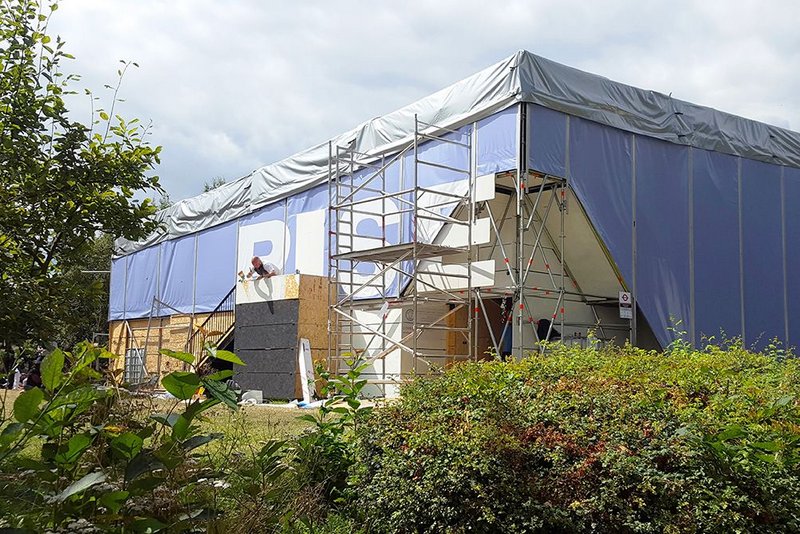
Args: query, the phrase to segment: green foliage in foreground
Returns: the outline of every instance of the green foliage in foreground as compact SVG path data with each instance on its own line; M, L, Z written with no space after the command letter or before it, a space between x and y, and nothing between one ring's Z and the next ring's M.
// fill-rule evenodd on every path
M404 389L402 400L376 412L360 438L355 484L358 496L356 506L374 532L800 532L800 361L792 359L782 362L773 355L756 355L734 346L725 351L713 347L701 352L675 347L665 355L632 349L595 351L555 347L551 355L530 357L519 363L494 362L456 366L440 377L419 379Z
M298 433L256 437L247 431L259 417L231 426L213 425L225 419L222 407L235 408L236 395L224 384L231 371L205 375L203 361L214 356L240 365L238 356L209 346L200 362L187 353L163 351L164 355L185 362L188 370L170 373L161 384L177 398L166 412L129 394L110 377L110 387L101 386L91 364L110 354L84 343L71 353L53 352L42 365L43 390L31 390L19 396L0 426L0 527L61 531L159 532L168 531L330 533L385 532L800 532L800 361L775 348L760 356L736 346L693 351L677 344L664 354L631 349L585 350L554 346L551 352L515 363L491 362L458 365L437 376L417 379L403 389L403 398L373 410L358 399L366 383L357 362L346 376L324 376L328 399L322 409L300 417ZM196 398L201 386L209 397Z
M213 465L198 460L198 451L220 436L201 433L198 424L203 412L217 405L236 408L237 395L223 381L233 373L225 370L212 375L200 375L200 369L209 357L242 363L235 355L207 346L201 359L182 353L166 354L186 362L190 371L170 373L163 378L164 387L177 398L167 412L142 413L143 404L116 382L117 373L108 373L105 380L94 368L99 361L115 357L101 348L84 341L73 352L53 351L41 363L42 388L29 389L17 396L10 414L4 402L0 421L0 528L8 527L30 531L118 531L151 532L168 529L182 531L190 530L218 515L213 496L216 476ZM209 393L203 400L196 393L201 386Z

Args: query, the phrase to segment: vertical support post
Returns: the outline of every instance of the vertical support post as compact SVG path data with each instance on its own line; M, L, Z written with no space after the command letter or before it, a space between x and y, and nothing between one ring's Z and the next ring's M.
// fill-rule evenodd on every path
M199 249L199 235L197 232L194 236L194 267L192 283L193 294L192 297L192 310L189 325L187 329L187 333L186 344L188 344L194 329L195 316L196 310L197 278Z
M416 375L417 369L418 335L416 329L418 318L418 283L417 279L418 259L418 239L419 235L418 220L418 213L419 195L418 191L419 183L419 156L418 152L419 146L419 124L418 117L415 113L414 119L415 123L415 131L413 148L414 156L414 177L412 217L413 217L412 230L412 265L411 269L412 299L412 309L413 313L412 324L412 347L413 351L412 358L412 370Z
M696 328L695 291L695 264L694 257L695 253L694 210L694 178L693 173L694 169L693 160L694 156L693 151L693 147L689 146L688 171L688 218L689 240L689 264L690 286L690 298L689 321L690 341L693 347L697 347L698 342Z
M478 354L477 339L477 331L479 319L477 309L481 304L479 298L473 298L472 271L473 253L475 249L473 242L473 229L476 217L475 203L476 193L477 159L476 143L477 139L477 123L473 123L467 137L469 165L469 191L468 195L469 201L468 211L467 272L467 293L468 307L471 311L475 307L476 313L470 312L468 324L468 343L471 348L470 359L477 361Z
M562 336L564 336L564 325L566 304L565 301L565 273L566 269L565 250L565 221L566 199L566 194L563 183L559 188L560 240L559 260L560 262L560 290L559 294L560 304L557 310L560 314L560 331Z
M524 267L523 263L525 255L524 239L525 233L525 218L523 213L524 207L523 200L526 193L527 159L527 104L521 103L519 107L518 136L518 158L515 193L516 201L516 221L517 225L516 240L516 282L515 293L517 297L516 302L518 342L518 358L524 357L524 333L523 326L524 322L523 311L525 301L524 297L525 289L522 275Z
M638 342L638 303L637 280L637 230L636 226L637 218L637 150L636 135L631 133L632 160L631 158L632 172L631 177L632 183L632 269L633 273L632 290L632 303L631 336L630 341L633 346L637 346Z
M349 153L349 159L347 167L348 174L346 178L347 189L345 193L347 196L353 194L355 180L354 176L356 164L353 144L345 151ZM355 222L355 210L352 197L349 202L349 215L348 219L350 227L350 241L349 239L350 250L355 250L355 243L357 232L357 228ZM349 343L352 349L351 359L357 358L357 355L354 343L355 335L355 325L353 319L347 320L349 336ZM356 286L355 285L354 275L355 271L354 261L351 258L349 268L349 294L352 295ZM353 301L349 298L348 309L350 317L354 317Z
M388 244L386 233L386 219L387 197L388 193L386 180L385 157L381 157L381 162L381 219L382 243L385 248ZM381 352L385 351L386 347L386 337L389 334L386 317L381 317L380 330L384 336L380 338L381 348ZM383 302L388 302L389 295L389 291L387 287L386 270L383 270L381 277L381 294ZM385 398L386 394L386 369L385 359L380 362L381 368L381 383L380 387Z
M333 324L336 320L335 313L332 308L333 304L331 294L337 287L336 278L338 275L334 266L335 260L334 240L333 237L334 233L333 212L334 207L337 203L333 197L334 186L332 142L328 141L328 148L328 220L328 289L327 293L328 315L327 325L328 337L328 348L327 361L328 371L332 373L333 352L338 344L334 331ZM335 295L338 296L338 290Z
M565 181L562 196L563 207L562 218L562 234L566 234L564 230L565 225L565 218L568 213L567 200L567 194L570 190L571 176L570 153L570 116L566 114L565 141L565 161L564 165L565 173ZM562 243L562 272L565 271L569 272L570 278L576 290L580 291L577 285L577 281L573 281L573 277L571 272L567 271L566 255L565 248L566 244L565 242L566 236L564 236ZM594 307L590 306L592 313L596 320L599 327L599 318ZM561 334L564 335L563 313L562 316L562 325ZM564 290L564 285L562 281L562 290Z
M782 164L781 169L781 213L782 235L782 260L783 274L784 316L785 336L784 340L787 348L789 347L789 320L788 279L787 256L786 218L785 183L785 168Z
M745 313L744 290L744 266L743 243L743 213L742 172L742 158L737 156L738 211L739 254L740 296L741 335L742 342L746 345L746 330Z

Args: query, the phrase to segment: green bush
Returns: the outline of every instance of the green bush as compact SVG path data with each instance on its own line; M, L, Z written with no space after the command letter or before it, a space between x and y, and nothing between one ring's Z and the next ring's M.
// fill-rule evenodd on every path
M236 394L223 381L233 373L225 370L209 375L198 373L204 361L212 357L243 365L234 354L207 345L201 358L182 352L162 351L165 355L184 361L191 371L177 371L164 376L160 382L175 398L167 413L147 413L146 404L118 384L119 372L109 371L105 377L93 368L98 360L116 357L106 350L84 341L70 353L56 349L41 361L42 388L28 389L14 400L12 413L0 409L0 530L76 532L124 531L145 532L192 530L220 516L215 500L216 482L226 474L216 472L199 454L203 447L221 436L201 433L198 424L206 410L217 405L237 409ZM196 394L201 385L207 393L205 399L199 399Z
M404 388L402 399L374 412L358 439L357 461L352 482L357 498L355 506L372 532L800 532L800 481L798 441L800 437L800 364L779 354L756 355L736 345L694 352L679 344L664 354L632 349L585 350L554 347L551 354L530 357L518 363L488 362L455 366L439 377L421 378Z

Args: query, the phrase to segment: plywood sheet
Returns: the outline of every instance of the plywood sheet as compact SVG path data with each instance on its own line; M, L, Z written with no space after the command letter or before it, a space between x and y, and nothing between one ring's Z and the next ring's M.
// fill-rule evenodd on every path
M299 275L292 274L290 275L281 275L254 280L250 280L243 282L237 282L236 291L236 304L241 304L292 299L297 299L299 296Z

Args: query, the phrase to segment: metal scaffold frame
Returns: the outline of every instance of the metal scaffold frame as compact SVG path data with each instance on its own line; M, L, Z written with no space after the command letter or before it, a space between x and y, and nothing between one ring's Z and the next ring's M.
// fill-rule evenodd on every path
M367 362L383 359L397 349L411 358L411 373L419 372L421 361L428 367L442 367L447 356L445 351L423 345L422 338L426 331L442 331L463 336L469 351L466 358L473 358L473 313L468 313L467 325L457 326L451 317L461 309L472 310L474 297L471 272L472 244L472 224L475 216L473 196L475 178L471 129L466 135L466 141L458 140L464 133L422 122L415 117L415 133L413 143L392 158L376 160L349 147L330 146L329 171L329 276L334 290L329 293L329 365L337 370L342 362L354 359ZM469 168L456 168L424 159L420 153L421 144L429 141L447 142L468 152ZM422 187L419 182L421 168L436 168L467 177L469 186L466 195ZM466 246L437 244L425 237L422 225L427 224L434 227L460 226L466 229ZM394 163L403 164L413 154L413 170L404 172L412 183L405 183L396 191L387 190L386 170ZM465 272L456 273L434 268L445 256L466 254ZM406 335L391 334L387 320L389 309L400 309L409 331ZM365 235L358 230L357 219L361 216L380 217L380 235ZM394 244L386 234L387 218L408 222L408 236L402 229ZM424 318L420 308L432 303L446 304L450 310L434 319ZM369 381L379 385L397 382L396 378L387 376L386 366L382 364L382 375ZM363 311L378 315L380 323L375 324L364 317ZM358 268L364 264L370 266L371 275L358 275ZM460 279L460 290L448 289L455 279ZM456 218L454 213L467 213L466 221ZM387 283L390 274L394 274L395 283ZM369 206L378 204L381 209L369 210ZM360 194L369 195L366 199L359 198ZM434 276L440 283L432 283Z
M484 301L488 299L511 298L512 308L508 310L501 334L496 336L491 328L488 329L495 352L501 354L501 343L509 328L518 329L513 353L522 354L533 347L525 347L525 327L530 328L530 339L543 351L545 346L541 341L550 340L556 327L563 333L565 327L596 328L601 340L606 337L606 329L623 328L602 324L595 307L613 300L610 296L593 295L584 292L571 272L565 256L566 244L565 220L567 209L569 184L563 178L533 172L504 174L513 181L513 187L498 186L497 190L509 195L499 222L488 202L478 203L477 213L486 212L491 223L493 241L488 256L492 258L498 247L503 259L501 270L509 275L510 285L487 288L476 288L475 292L482 319L489 325L490 321ZM594 323L568 322L565 306L567 302L577 302L588 306L594 318ZM503 226L510 220L507 216L512 206L516 207L514 255L510 257L501 237ZM551 302L551 311L545 318L548 322L542 336L531 303L535 300ZM559 232L554 236L546 225L554 217ZM532 280L534 274L543 277L543 284ZM480 250L476 259L480 260Z
M478 347L478 323L485 323L495 354L502 354L504 337L514 328L512 354L521 355L532 350L544 351L555 329L593 329L601 340L610 338L607 330L628 330L629 326L602 322L596 307L614 305L617 297L584 293L569 267L566 257L566 219L571 188L567 178L530 171L526 168L526 117L523 105L520 116L519 168L491 176L496 192L508 197L499 219L492 208L492 198L476 200L477 166L475 151L478 142L474 123L469 129L465 141L451 139L455 135L464 137L464 132L438 127L415 119L414 142L390 158L377 158L355 152L352 148L329 145L329 274L332 287L329 304L329 364L334 371L346 360L377 361L398 350L412 357L411 373L420 372L420 361L433 366L443 363L447 350L430 351L419 342L425 330L444 330L466 340L466 358L476 360L486 347ZM468 190L464 195L448 194L420 186L420 172L429 165L468 177ZM469 152L469 168L460 169L423 159L419 147L430 140L456 144ZM466 227L467 246L449 246L420 236L420 224L424 219L442 227L449 225ZM457 292L429 284L424 276L433 274L429 264L447 259L466 268L458 274L451 272L445 276L466 280ZM483 287L473 283L473 262L495 258L495 274L507 275L508 284ZM411 328L401 336L390 334L387 311L403 307ZM410 232L395 243L386 235L387 219L410 217ZM393 164L407 165L413 160L413 170L401 173L406 179L395 192L387 189L387 171ZM502 312L503 325L499 337L495 334L485 301L511 302ZM490 243L480 248L473 240L473 230L480 215L489 219ZM380 218L380 235L359 235L356 221L363 215ZM420 320L420 307L433 302L447 304L450 311L431 321ZM567 321L569 303L579 303L590 308L593 322ZM370 264L372 274L356 281L359 265ZM383 365L382 377L374 377L372 383L392 383ZM370 311L380 317L376 323L364 318L359 311ZM387 288L388 274L395 273L402 282ZM423 202L425 194L447 198L432 204ZM513 235L513 243L503 241L503 235ZM444 268L434 271L440 277Z

